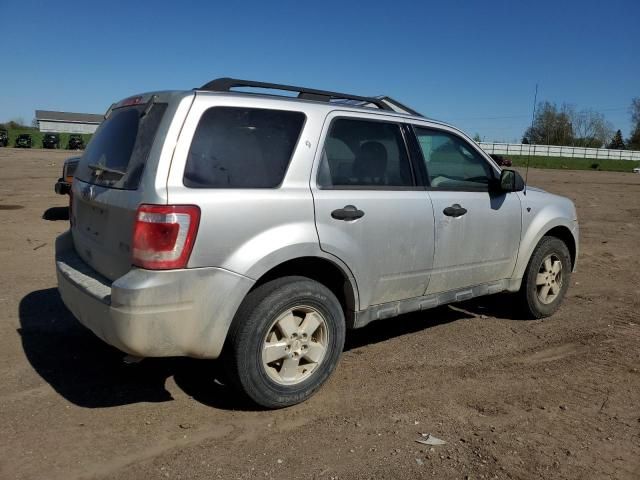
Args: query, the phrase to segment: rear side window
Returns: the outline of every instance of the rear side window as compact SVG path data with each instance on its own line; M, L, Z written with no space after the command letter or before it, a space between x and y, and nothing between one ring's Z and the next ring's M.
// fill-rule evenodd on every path
M318 185L323 188L381 188L414 186L409 160L399 125L385 122L348 119L337 119L332 124L326 141L318 175Z
M234 107L214 107L204 113L197 127L188 155L183 181L185 186L193 188L277 188L282 182L305 120L305 115L300 112Z
M123 189L137 189L146 162L157 131L167 107L167 103L156 103L151 106L145 105L130 106L113 110L108 118L100 126L93 137L84 153L76 175L82 181L104 186Z

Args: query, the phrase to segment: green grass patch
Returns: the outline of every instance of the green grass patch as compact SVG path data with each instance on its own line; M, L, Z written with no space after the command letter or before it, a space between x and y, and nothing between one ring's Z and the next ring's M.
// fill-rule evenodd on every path
M585 170L613 171L624 172L632 172L634 168L640 167L640 161L623 160L580 158L532 156L530 158L529 166L533 168L552 169ZM504 155L512 160L514 166L525 167L527 163L527 156Z
M23 127L19 128L7 128L9 142L8 147L15 147L16 138L21 134L30 134L32 139L32 148L43 148L42 141L44 134L34 127ZM72 134L66 133L59 133L60 140L59 147L61 149L66 149L68 144L69 136ZM92 137L92 134L81 134L82 137L86 146Z

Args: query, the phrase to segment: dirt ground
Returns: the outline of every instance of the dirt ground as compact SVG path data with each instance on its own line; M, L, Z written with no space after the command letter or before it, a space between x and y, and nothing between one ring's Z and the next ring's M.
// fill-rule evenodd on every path
M123 365L122 355L93 336L73 319L58 297L53 262L53 239L67 228L67 221L41 218L64 218L67 199L52 192L67 152L1 148L0 159L0 478L66 479L85 478L152 479L318 478L325 479L406 478L542 478L640 478L640 205L640 175L619 173L530 170L529 183L572 198L577 203L582 233L579 266L562 309L551 318L534 322L517 319L509 296L500 295L377 323L348 335L348 345L335 374L324 388L305 404L277 411L257 411L239 401L229 389L215 381L219 367L215 362L184 359L148 359L137 365ZM431 447L415 443L422 433L431 433L448 444Z

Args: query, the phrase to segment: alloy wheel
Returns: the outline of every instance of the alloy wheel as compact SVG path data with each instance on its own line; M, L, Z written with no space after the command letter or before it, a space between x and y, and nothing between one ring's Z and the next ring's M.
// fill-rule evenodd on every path
M263 342L262 355L263 367L270 378L280 384L290 385L300 383L309 377L323 361L327 350L328 340L328 327L326 319L318 310L308 306L296 306L282 313L272 324Z

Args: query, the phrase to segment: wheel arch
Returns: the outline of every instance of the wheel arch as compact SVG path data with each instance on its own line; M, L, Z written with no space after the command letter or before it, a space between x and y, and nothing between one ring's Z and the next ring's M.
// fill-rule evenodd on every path
M574 271L577 263L578 249L577 226L573 223L563 218L556 217L541 225L537 222L532 222L528 230L523 236L518 257L509 289L511 291L518 291L520 288L521 281L527 266L536 247L544 236L552 236L560 239L567 245L571 258L572 268Z
M264 272L257 280L251 290L269 281L286 276L303 276L319 282L331 290L336 296L342 305L348 325L359 305L358 290L353 277L347 268L328 258L317 256L303 256L284 261Z
M577 256L577 247L576 240L573 235L570 229L563 225L559 225L548 230L543 236L549 236L557 238L561 240L567 247L570 253L572 270L575 268Z

